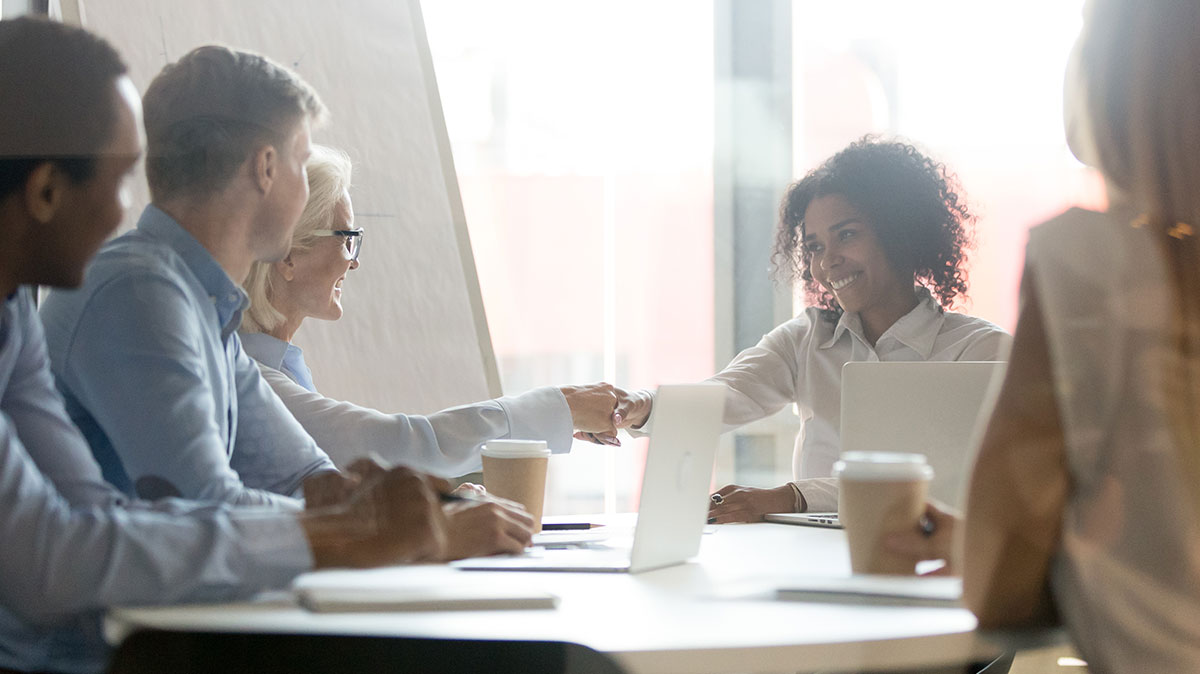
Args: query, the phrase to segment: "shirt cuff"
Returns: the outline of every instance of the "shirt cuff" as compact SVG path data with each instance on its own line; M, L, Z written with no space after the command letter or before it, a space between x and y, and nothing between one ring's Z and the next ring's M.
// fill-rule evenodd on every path
M509 428L508 439L519 439L545 440L553 453L565 453L570 451L572 445L574 428L570 409L559 387L548 386L534 389L519 395L502 397L497 400L507 416Z
M623 429L633 437L641 437L648 436L652 433L652 428L655 408L652 403L651 408L644 423L638 428L630 427ZM654 396L653 392L645 391L650 394L653 401Z
M836 512L838 508L838 487L836 478L810 478L797 480L792 483L793 487L803 499L805 504L804 512Z
M238 538L249 562L242 572L243 585L250 587L276 588L285 587L298 575L314 569L314 559L303 528L296 516L266 509L232 509L230 518L238 533Z

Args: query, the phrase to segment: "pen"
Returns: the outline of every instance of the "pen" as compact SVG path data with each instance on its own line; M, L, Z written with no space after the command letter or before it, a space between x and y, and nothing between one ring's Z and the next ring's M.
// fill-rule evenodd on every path
M543 531L565 530L585 530L603 526L602 524L590 523L543 523L542 528Z

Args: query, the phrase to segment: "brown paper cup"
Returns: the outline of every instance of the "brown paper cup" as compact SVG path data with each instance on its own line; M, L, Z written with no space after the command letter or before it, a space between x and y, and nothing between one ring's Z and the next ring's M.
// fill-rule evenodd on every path
M915 575L915 566L911 560L887 553L882 544L883 538L890 534L917 531L925 508L928 486L933 474L923 455L880 452L847 452L834 467L834 475L839 478L839 518L845 530L849 546L852 571L859 574Z
M522 504L534 520L536 531L540 531L544 501L547 469L550 452L543 441L514 440L495 440L483 445L482 456L484 486L490 494Z

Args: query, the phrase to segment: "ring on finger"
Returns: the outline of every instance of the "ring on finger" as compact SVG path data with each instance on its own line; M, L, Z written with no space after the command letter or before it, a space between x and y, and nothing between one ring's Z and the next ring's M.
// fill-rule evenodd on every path
M714 493L710 495L710 499L714 505L719 505L723 504L725 500L723 496L719 493Z

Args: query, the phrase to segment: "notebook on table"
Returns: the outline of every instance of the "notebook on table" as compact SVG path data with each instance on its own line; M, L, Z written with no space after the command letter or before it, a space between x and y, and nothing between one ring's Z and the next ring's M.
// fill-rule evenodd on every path
M715 455L721 430L726 388L721 384L705 383L684 385L666 385L659 387L654 403L654 427L647 453L637 521L630 547L612 539L592 546L553 550L537 546L518 556L472 558L452 563L464 570L639 572L683 563L698 552L707 518L708 497Z

